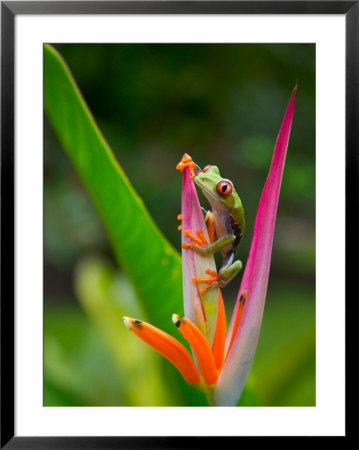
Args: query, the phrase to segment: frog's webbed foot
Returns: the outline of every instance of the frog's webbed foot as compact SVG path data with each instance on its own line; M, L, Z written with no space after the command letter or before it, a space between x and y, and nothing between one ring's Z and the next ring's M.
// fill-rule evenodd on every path
M202 253L202 251L205 255L206 253L203 249L203 247L207 247L208 243L206 238L202 230L200 229L196 231L196 235L195 235L191 232L188 230L184 230L183 233L184 235L192 240L193 241L189 243L185 242L182 243L182 248L188 249L189 248L194 250L198 252L198 253Z
M202 206L201 210L202 209L204 220L206 224L209 238L209 242L212 243L214 242L215 231L214 220L214 214L210 211L205 210ZM191 237L194 242L192 243L196 244L201 245L197 240L199 236L200 242L204 241L206 246L208 244L204 237L204 240L203 237L203 232L200 237L199 235L198 237L199 229L197 232L197 238L196 236L194 240L191 233ZM182 214L177 215L177 220L182 220ZM177 227L178 230L182 230L182 224ZM182 247L186 248L190 248L190 247L186 245ZM187 234L187 229L186 232Z
M192 281L196 283L206 283L207 285L203 287L200 288L199 291L203 295L209 288L213 288L219 286L220 284L220 276L217 272L212 270L208 268L205 272L207 272L205 273L211 276L207 277L194 277L193 276Z
M189 168L191 176L193 180L198 174L201 170L194 162L191 157L191 156L186 153L182 157L181 161L177 164L176 169L182 171L187 167Z
M206 286L200 288L199 291L201 294L205 293L208 289L216 287L220 287L222 288L228 285L231 280L235 277L242 267L242 262L238 260L229 266L222 267L218 273L210 269L206 269L205 273L211 276L207 277L193 277L192 281L196 283L206 283Z

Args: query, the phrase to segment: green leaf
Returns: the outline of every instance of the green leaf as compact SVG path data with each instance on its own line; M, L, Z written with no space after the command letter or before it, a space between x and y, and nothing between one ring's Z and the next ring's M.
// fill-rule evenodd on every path
M112 152L96 124L66 64L56 50L49 45L44 45L44 95L45 109L59 140L72 162L93 200L105 226L117 260L133 283L146 311L147 316L153 325L160 327L169 333L173 333L172 313L183 313L182 299L181 262L180 256L164 237L154 223L144 205L116 160ZM136 148L133 153L136 158Z
M122 388L122 384L114 363L99 333L90 323L83 312L66 302L62 305L51 304L45 305L44 316L44 405L49 406L117 406L124 403L127 392Z

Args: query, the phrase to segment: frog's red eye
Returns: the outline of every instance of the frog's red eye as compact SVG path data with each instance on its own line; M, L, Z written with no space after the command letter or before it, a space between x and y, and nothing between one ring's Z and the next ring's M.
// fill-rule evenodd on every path
M219 182L216 187L218 193L223 196L228 196L232 191L232 184L228 181L223 180Z
M208 165L206 166L205 166L202 172L204 173L209 169L213 166L212 165Z

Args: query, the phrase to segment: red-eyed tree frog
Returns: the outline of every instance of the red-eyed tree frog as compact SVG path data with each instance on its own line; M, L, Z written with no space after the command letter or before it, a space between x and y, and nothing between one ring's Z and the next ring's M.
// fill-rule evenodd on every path
M220 251L223 256L222 265L218 274L211 272L209 273L214 279L213 283L208 284L208 287L217 286L224 287L235 277L242 267L242 262L238 260L234 260L236 251L242 238L245 227L245 223L244 210L240 199L231 181L221 177L218 167L209 165L202 170L192 160L187 154L177 168L181 169L182 166L189 166L193 179L208 200L212 208L212 212L204 210L208 224L208 230L211 242L204 242L198 243L198 237L194 236L189 230L184 230L185 236L191 238L193 242L189 243L182 243L182 248L189 248L203 255ZM197 279L198 282L205 281L202 279Z

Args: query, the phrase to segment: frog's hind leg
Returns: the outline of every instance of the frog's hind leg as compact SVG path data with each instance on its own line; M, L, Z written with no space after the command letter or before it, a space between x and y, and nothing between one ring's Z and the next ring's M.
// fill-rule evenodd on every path
M192 281L196 283L204 283L207 285L199 289L201 294L205 293L209 288L218 287L225 287L237 274L242 268L242 262L238 260L232 262L234 257L234 252L232 252L224 259L222 267L218 273L210 269L206 269L206 274L211 275L208 277L193 277Z
M232 251L227 254L224 257L221 268L219 272L220 279L220 283L221 287L226 286L237 274L242 268L242 262L238 260L233 261L235 256L235 251Z
M225 287L238 273L242 268L242 262L239 260L237 260L228 266L225 266L221 268L219 272L220 280L220 285L221 287Z

